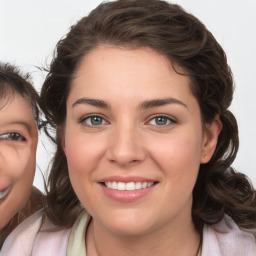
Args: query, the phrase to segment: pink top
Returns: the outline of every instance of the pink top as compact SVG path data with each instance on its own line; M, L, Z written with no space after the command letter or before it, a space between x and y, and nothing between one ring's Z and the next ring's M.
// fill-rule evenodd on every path
M38 212L28 218L24 221L9 235L4 244L0 253L0 256L55 256L66 255L67 246L71 229L62 229L58 231L51 232L43 231L38 232L40 228L43 230L54 228L54 226L47 219L41 228L42 219L42 211L38 211Z
M43 231L37 232L40 228L42 219L42 212L39 211L20 224L10 235L5 242L0 255L5 256L60 256L73 255L72 251L79 251L79 256L86 256L85 239L86 225L87 227L90 217L87 213L83 213L77 220L72 229L62 229L58 231ZM256 246L255 239L253 235L240 230L231 218L226 216L220 222L212 226L205 225L203 232L202 256L256 256ZM55 227L48 221L46 221L41 228L41 230L49 229ZM72 253L67 253L67 250Z

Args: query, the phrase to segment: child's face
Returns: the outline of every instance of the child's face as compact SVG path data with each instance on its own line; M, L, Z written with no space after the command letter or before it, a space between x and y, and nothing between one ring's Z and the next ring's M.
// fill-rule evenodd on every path
M35 171L36 159L36 153L38 137L37 127L35 122L32 108L29 102L19 94L15 93L14 98L3 107L0 110L0 217L0 230L6 226L11 219L23 206L26 202L30 194L32 186Z

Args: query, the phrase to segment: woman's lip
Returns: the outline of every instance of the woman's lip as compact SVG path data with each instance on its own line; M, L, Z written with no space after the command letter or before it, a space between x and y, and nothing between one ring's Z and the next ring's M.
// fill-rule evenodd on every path
M104 178L98 181L98 182L102 183L107 182L115 182L113 181L120 182L126 182L124 183L133 182L157 182L157 180L155 180L143 177L135 176L110 176L105 178Z
M105 195L112 199L116 201L125 202L132 202L137 200L145 196L151 192L153 190L154 190L157 185L157 184L154 185L149 187L140 189L132 190L120 190L109 188L105 186L101 183L99 183Z
M11 186L10 186L5 189L0 191L0 200L4 199L9 193L11 189Z

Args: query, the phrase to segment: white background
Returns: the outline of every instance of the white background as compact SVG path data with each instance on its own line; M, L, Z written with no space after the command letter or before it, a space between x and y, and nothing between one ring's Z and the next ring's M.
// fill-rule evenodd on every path
M236 116L239 124L240 134L240 148L238 156L233 166L239 171L243 172L250 177L254 185L256 185L256 152L255 148L256 140L256 105L255 101L256 87L256 0L177 0L172 2L182 5L184 9L198 17L210 30L225 50L235 78L236 88L234 99L231 109ZM17 65L23 70L31 73L35 86L39 92L45 74L36 67L44 67L50 63L53 50L58 40L68 32L69 27L95 7L102 1L98 0L0 0L0 61L7 61ZM43 186L42 177L39 171L45 172L49 163L53 149L51 145L43 135L39 143L37 158L38 167L36 172L35 185L43 190Z

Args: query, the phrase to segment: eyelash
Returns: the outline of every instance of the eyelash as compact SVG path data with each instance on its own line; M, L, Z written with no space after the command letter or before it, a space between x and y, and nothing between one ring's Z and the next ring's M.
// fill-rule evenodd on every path
M5 133L0 135L0 140L13 141L26 141L25 137L24 137L18 133L12 132L8 133Z
M165 114L158 114L148 119L150 120L145 123L148 125L158 126L161 127L165 127L172 124L176 124L177 122L177 120L170 116ZM80 123L84 124L85 126L92 127L100 127L101 125L105 125L110 123L106 121L105 118L98 114L91 114L93 115L86 116L80 119L79 122ZM153 120L155 120L158 118L163 118L169 123L161 124L151 124L149 123ZM101 123L99 124L92 124L93 118L97 118L100 119ZM89 120L90 120L90 124L89 124L85 122Z
M168 115L164 114L156 114L158 115L154 115L153 117L150 117L149 121L146 122L146 124L152 125L154 126L165 127L172 124L176 124L177 122L178 121L174 118ZM163 125L159 124L159 125L155 124L151 124L149 123L153 120L156 120L158 118L162 118L167 119L165 120L170 123L165 124L161 124Z
M108 123L105 119L105 118L98 114L91 114L93 115L89 115L84 117L79 120L79 123L81 123L86 126L91 127L98 127L102 125L106 125L105 124L101 124L103 123L97 125L93 125L92 122L92 118L99 118L103 121L101 122L105 122L107 125ZM87 120L91 120L91 124L86 123Z

